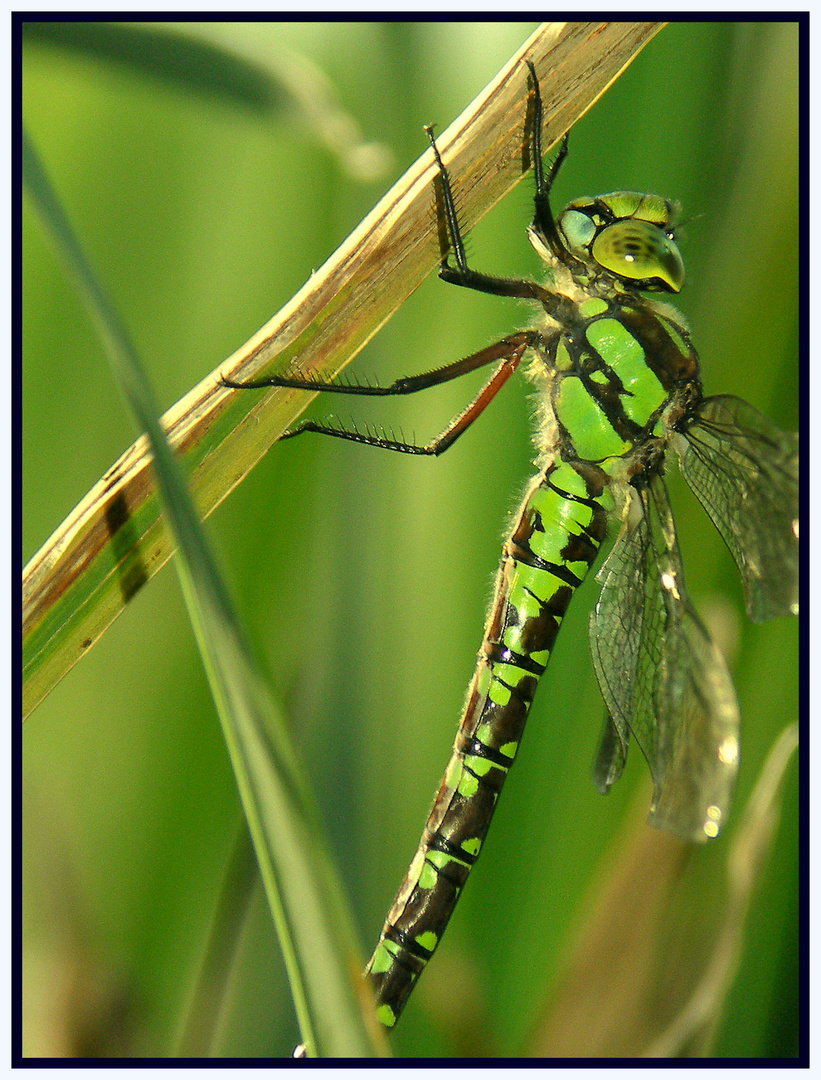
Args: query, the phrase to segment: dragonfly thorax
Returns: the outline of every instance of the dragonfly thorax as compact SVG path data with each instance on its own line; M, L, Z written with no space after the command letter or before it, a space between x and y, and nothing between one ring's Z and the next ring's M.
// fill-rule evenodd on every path
M658 196L624 191L611 193L593 198L582 197L571 202L558 216L557 227L567 251L596 274L604 270L634 288L653 291L680 292L684 277L683 260L674 239L673 224L678 211L678 205Z

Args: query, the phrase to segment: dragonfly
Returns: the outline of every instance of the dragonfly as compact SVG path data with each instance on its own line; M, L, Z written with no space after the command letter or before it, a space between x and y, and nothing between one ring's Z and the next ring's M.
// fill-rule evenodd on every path
M450 365L382 386L324 381L296 373L222 383L237 390L283 387L349 395L390 396L412 394L492 364L493 371L475 398L437 437L424 445L307 418L283 434L283 440L311 432L406 454L439 456L472 425L527 356L527 372L539 395L538 466L508 529L478 656L452 751L417 847L365 970L381 1025L393 1029L419 977L436 950L484 841L503 785L516 757L529 710L572 597L590 570L611 525L618 536L597 577L602 589L589 619L590 653L608 716L592 773L599 791L606 792L624 770L631 735L646 760L653 781L649 822L692 842L716 837L726 820L739 761L739 708L727 666L689 599L664 475L673 459L722 536L740 571L748 614L753 621L798 613L798 435L780 429L739 397L703 397L697 354L682 316L654 295L679 293L684 281L684 264L676 240L677 204L655 195L624 191L574 199L556 216L550 206L551 189L568 152L567 134L548 169L542 162L542 99L535 64L526 59L529 109L525 124L535 181L534 214L527 235L546 268L543 282L495 277L468 267L450 179L431 129L426 129L434 156L448 241L438 273L445 282L484 293L532 301L539 313L535 324Z

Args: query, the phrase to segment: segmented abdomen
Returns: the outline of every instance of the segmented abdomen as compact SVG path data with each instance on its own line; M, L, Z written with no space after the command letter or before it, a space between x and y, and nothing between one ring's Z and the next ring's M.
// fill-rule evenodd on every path
M504 780L517 752L534 692L548 660L569 601L590 567L606 531L606 511L599 500L602 493L601 474L594 466L557 461L533 478L504 548L484 637L452 754L417 850L390 911L366 971L375 992L378 1019L388 1028L394 1025L416 981L439 942L471 868L479 854Z

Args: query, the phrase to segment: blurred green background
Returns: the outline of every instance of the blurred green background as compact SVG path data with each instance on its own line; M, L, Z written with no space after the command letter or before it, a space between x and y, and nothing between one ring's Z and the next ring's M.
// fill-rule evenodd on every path
M310 437L276 448L208 522L241 614L284 702L318 793L326 827L368 950L412 853L449 751L477 648L504 523L532 469L529 389L512 384L442 460L421 460ZM367 139L387 144L395 160L381 180L358 184L304 125L271 119L40 40L24 46L24 117L74 225L121 311L166 408L258 329L329 255L425 146L422 124L448 125L535 28L535 23L293 23L202 25L196 32L261 51L302 53L323 70ZM24 728L24 1054L35 1055L174 1055L240 816L237 793L174 573L167 567L34 713ZM663 29L575 129L557 188L558 201L620 188L653 191L682 201L688 283L676 304L690 320L707 393L738 393L788 429L798 423L798 32L795 24L691 24ZM587 651L586 620L596 589L589 580L568 617L479 867L392 1041L397 1055L511 1055L530 1052L544 1002L550 999L625 835L635 836L649 799L647 774L637 750L616 790L602 800L588 778L603 713ZM92 329L29 209L24 203L23 550L27 561L134 437ZM731 663L743 714L742 763L733 822L719 841L693 853L682 877L675 950L685 952L720 924L726 849L770 745L798 712L797 619L755 627L746 620L733 561L693 498L675 478L671 484L690 593ZM798 899L797 766L792 762L785 790L782 822L751 907L740 965L713 1048L721 1056L791 1056L798 1050ZM530 320L525 305L450 288L431 276L349 369L384 383L462 357ZM211 1050L221 1056L286 1056L298 1038L284 971L260 889L250 907ZM468 238L472 265L492 273L533 276L540 267L524 236L533 197L527 178ZM399 402L313 404L312 415L336 411L429 439L466 403L477 381L463 380ZM613 962L606 951L585 977L593 1001ZM663 943L654 963L669 967Z

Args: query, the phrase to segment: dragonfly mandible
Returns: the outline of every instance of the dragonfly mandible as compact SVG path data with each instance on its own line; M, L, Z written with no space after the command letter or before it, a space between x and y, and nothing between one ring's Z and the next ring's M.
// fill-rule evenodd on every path
M485 293L532 301L540 312L535 324L450 365L382 387L322 381L290 373L223 385L237 389L284 387L362 396L409 395L492 364L493 371L473 401L431 442L421 445L305 419L281 438L312 432L407 454L437 455L448 449L479 416L527 356L527 374L539 392L538 467L508 530L477 661L451 755L417 847L366 968L381 1024L393 1028L417 980L437 947L485 839L502 786L517 754L530 706L573 594L589 572L612 522L619 528L613 549L596 577L602 590L589 622L590 653L608 715L593 775L602 792L621 776L631 735L647 760L654 787L649 821L691 841L715 838L726 819L739 761L739 711L728 668L688 598L664 474L672 456L727 544L741 573L749 617L755 621L798 612L798 435L782 431L748 404L732 396L703 397L698 358L683 320L671 307L642 294L679 293L684 279L683 261L675 240L677 205L661 197L627 191L576 199L555 216L550 205L551 188L568 151L567 135L546 172L542 162L542 102L535 65L526 60L532 108L531 144L536 206L527 236L545 264L545 283L501 278L475 271L467 263L450 180L430 129L453 265L445 254L438 275L446 282Z

